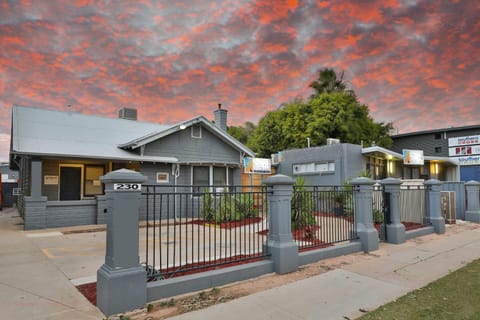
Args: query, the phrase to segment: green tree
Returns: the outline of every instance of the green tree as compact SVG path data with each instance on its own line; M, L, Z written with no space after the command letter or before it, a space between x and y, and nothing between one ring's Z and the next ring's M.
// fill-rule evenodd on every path
M239 141L244 144L247 144L254 131L256 127L254 123L247 121L249 122L245 122L244 126L230 126L227 128L227 132L233 137L237 139Z
M392 124L376 123L371 117L367 106L359 103L354 94L346 94L342 91L326 92L314 95L307 101L297 100L287 104L281 109L268 112L260 121L249 142L249 147L263 157L267 157L271 154L281 150L306 147L308 137L311 147L326 144L327 138L335 138L348 143L360 144L363 140L364 144L371 144L374 140L378 146L390 147L392 141L388 134Z
M346 91L347 87L343 81L344 72L341 73L339 78L334 70L329 68L326 68L319 71L319 76L317 80L313 81L309 86L314 89L317 96L318 95L324 93L341 92Z

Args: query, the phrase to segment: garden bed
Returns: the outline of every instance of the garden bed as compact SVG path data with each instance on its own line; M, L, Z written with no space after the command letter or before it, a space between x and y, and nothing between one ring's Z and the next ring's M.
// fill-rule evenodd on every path
M193 224L209 226L213 226L218 227L224 229L230 229L239 227L247 225L260 223L263 219L260 217L255 217L251 218L246 218L241 220L233 221L220 222L218 223L214 221L198 220L194 220L190 222Z

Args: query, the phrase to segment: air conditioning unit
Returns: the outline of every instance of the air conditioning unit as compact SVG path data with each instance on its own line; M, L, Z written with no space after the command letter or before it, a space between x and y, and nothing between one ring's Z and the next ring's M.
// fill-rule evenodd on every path
M119 110L119 118L123 119L132 120L137 120L137 109L131 108L123 108Z
M327 139L327 145L338 144L340 143L340 139L328 138Z
M447 224L455 224L456 222L456 199L455 197L456 195L454 191L441 191L440 199L441 205L441 212Z

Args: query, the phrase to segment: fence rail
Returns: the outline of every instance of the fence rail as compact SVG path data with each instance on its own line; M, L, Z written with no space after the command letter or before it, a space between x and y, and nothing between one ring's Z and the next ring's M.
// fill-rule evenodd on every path
M358 238L356 230L354 203L354 192L352 188L340 186L336 187L302 186L297 186L294 190L292 201L292 233L300 251L319 248L333 245L340 242L350 241Z
M266 240L268 229L266 187L262 186L256 186L248 191L241 187L229 186L205 186L193 188L192 186L169 186L149 185L142 188L143 205L141 211L145 221L145 228L141 228L140 237L146 245L140 255L147 271L149 280L154 280L219 268L224 264L238 264L261 259L269 254L265 252L263 244Z

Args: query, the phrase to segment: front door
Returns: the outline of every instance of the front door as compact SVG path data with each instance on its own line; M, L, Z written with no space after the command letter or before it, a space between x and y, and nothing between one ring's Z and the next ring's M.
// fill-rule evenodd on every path
M81 171L82 171L80 167L60 167L60 200L80 200L81 196Z

